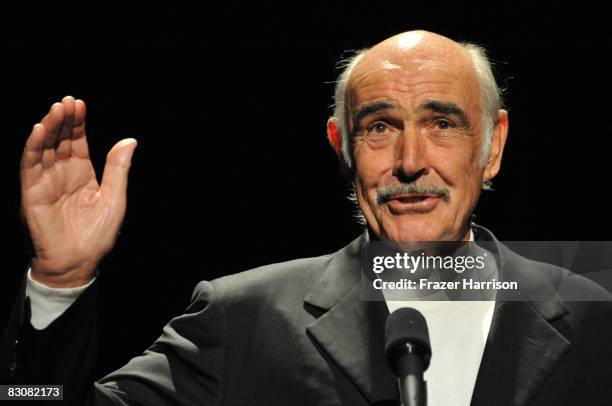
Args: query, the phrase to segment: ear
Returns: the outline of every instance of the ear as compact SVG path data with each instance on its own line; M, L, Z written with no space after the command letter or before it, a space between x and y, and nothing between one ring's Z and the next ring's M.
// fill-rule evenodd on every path
M353 182L354 178L353 171L348 167L343 155L342 146L342 134L338 131L336 119L332 117L328 119L327 124L327 137L330 144L334 150L338 158L340 172L345 179L349 182Z
M486 163L483 176L485 180L489 180L496 176L500 169L503 152L507 138L509 126L508 113L507 111L503 109L499 111L498 121L494 129L489 156Z
M342 159L341 136L339 133L337 127L336 119L332 117L327 120L327 137L330 144L340 159Z

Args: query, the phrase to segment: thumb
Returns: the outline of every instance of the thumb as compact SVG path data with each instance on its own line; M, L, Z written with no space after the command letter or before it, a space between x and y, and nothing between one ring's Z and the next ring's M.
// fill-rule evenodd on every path
M133 153L137 145L137 141L131 137L120 141L113 146L107 155L101 185L101 190L103 194L108 194L113 200L118 199L125 195L127 187L128 173L131 163Z

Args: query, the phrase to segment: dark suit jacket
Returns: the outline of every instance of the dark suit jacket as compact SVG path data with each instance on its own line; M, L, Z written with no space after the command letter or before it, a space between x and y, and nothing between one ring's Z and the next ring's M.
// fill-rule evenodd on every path
M124 405L343 405L397 404L396 382L384 360L384 326L388 312L385 302L361 301L359 248L362 236L334 254L270 265L197 285L190 305L184 314L168 322L160 337L144 354L92 385L96 342L95 299L96 287L90 288L57 320L41 332L34 331L27 321L27 303L20 298L2 340L2 379L21 382L64 383L65 398L77 404ZM567 302L562 300L563 292L556 292L561 299L534 302L498 300L472 399L472 405L612 405L612 307L610 302ZM560 268L528 260L500 246L488 230L476 226L476 240L489 240L495 244L500 268L515 279L528 278L530 286L547 286L568 272ZM572 278L572 284L564 288L602 296L606 293L584 278Z

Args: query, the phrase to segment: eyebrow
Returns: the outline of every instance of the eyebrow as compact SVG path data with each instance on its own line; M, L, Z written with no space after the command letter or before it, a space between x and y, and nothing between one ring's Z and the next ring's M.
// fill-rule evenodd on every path
M375 102L373 103L367 104L356 109L355 113L354 113L352 122L353 124L353 129L358 128L361 120L366 116L380 111L385 110L392 108L396 108L395 105L388 102Z
M467 115L464 110L454 103L430 100L423 103L421 108L437 113L457 116L459 120L462 127L469 128L471 125Z

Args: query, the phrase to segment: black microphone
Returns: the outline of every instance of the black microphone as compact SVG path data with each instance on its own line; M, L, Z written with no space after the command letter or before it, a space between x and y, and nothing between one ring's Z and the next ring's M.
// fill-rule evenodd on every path
M424 371L429 367L431 358L431 349L429 335L426 320L420 312L412 308L401 308L391 313L386 322L386 336L385 355L390 368L398 377L402 406L425 406L427 401L426 383L423 378Z

